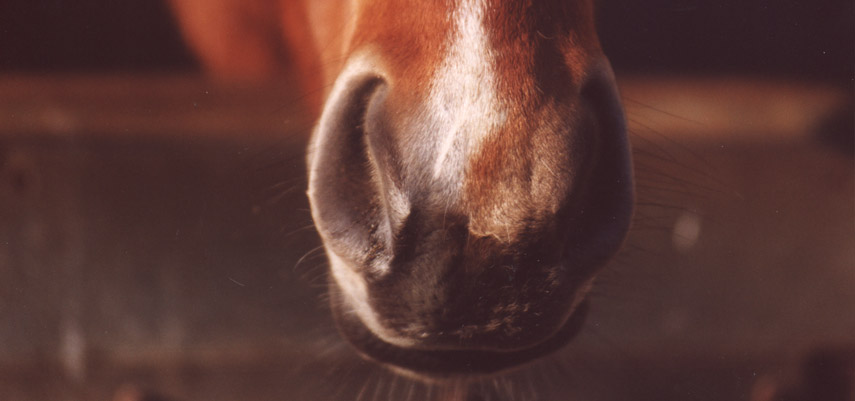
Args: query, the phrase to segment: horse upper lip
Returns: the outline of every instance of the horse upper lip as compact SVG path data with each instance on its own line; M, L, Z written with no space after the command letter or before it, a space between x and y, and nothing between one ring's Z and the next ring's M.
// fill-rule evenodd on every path
M354 315L340 310L341 304L335 298L341 295L334 291L331 304L337 325L344 338L354 346L359 353L368 358L395 368L404 370L423 378L440 379L462 376L473 376L493 374L534 360L549 354L562 347L579 332L587 314L587 302L581 303L573 312L566 322L555 334L543 341L527 348L510 350L472 350L418 349L400 347L386 342L375 335Z

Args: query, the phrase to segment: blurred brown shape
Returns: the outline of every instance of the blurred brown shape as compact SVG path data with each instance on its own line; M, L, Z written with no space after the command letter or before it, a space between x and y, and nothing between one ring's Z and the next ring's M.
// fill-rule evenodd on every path
M263 0L249 0L238 2L226 0L171 0L169 2L181 23L181 29L185 38L194 49L206 68L218 76L237 78L261 79L273 76L284 62L284 56L279 29L279 3Z
M228 81L247 81L262 82L284 76L297 75L305 95L303 101L312 107L318 108L320 103L319 91L320 79L316 45L306 24L307 12L304 3L297 1L255 0L168 0L177 20L185 40L199 59L204 69L216 77Z

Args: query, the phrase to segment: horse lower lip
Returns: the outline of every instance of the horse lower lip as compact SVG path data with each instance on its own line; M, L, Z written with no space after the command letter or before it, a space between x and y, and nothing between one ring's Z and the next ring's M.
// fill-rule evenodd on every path
M340 301L333 299L333 313L338 327L343 336L364 357L394 368L402 369L420 377L440 380L456 377L488 375L515 367L547 355L559 349L572 339L580 330L587 314L587 302L580 304L562 328L547 340L526 349L509 351L464 350L438 350L410 349L386 343L373 334L355 315L342 312L339 308ZM339 296L333 289L333 298Z

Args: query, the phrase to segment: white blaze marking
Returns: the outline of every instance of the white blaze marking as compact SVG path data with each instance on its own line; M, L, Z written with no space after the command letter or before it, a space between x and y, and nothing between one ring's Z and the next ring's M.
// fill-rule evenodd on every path
M505 117L495 89L496 81L494 70L495 56L489 47L489 39L484 26L484 21L486 5L484 0L460 0L453 13L454 25L454 35L448 53L433 79L428 103L430 112L437 120L436 133L441 137L433 169L434 179L439 178L444 169L453 167L456 171L461 172L465 148L503 124Z

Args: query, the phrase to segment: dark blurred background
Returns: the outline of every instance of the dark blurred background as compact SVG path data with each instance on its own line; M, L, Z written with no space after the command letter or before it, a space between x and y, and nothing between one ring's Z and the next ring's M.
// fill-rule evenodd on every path
M163 2L150 0L0 0L0 399L5 400L399 400L432 400L445 391L398 378L359 359L337 336L324 302L324 261L304 197L304 152L312 118L298 109L302 95L291 82L224 82L206 78ZM852 401L855 397L855 172L853 168L853 2L777 0L601 0L598 15L602 43L616 70L630 124L637 178L638 204L634 227L625 247L597 284L588 323L579 338L558 355L501 380L474 383L475 400L647 400Z
M749 74L770 77L840 82L851 82L855 61L853 41L853 2L844 0L799 1L795 0L631 0L615 1L601 0L597 6L602 43L617 70L624 73L678 74ZM108 0L8 0L0 4L0 71L35 72L188 71L198 69L193 56L182 43L174 21L163 3L149 0L112 1Z

